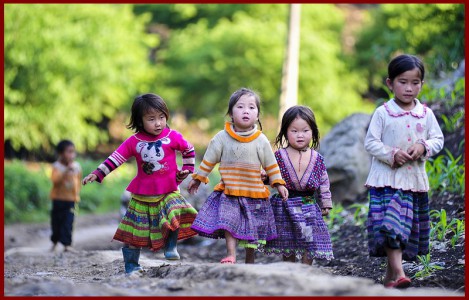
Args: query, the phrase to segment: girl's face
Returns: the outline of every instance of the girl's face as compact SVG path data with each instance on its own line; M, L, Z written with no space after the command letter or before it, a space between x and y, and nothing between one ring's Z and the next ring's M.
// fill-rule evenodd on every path
M308 148L312 139L312 130L309 124L303 119L297 116L292 122L287 129L287 138L289 145L293 148L298 150L302 150Z
M236 131L248 131L253 129L254 125L258 120L258 115L259 113L255 97L250 95L242 95L239 99L233 108L230 116L233 120L234 126Z
M160 134L166 126L167 125L167 121L166 117L164 113L158 110L153 109L148 111L144 114L142 119L143 123L144 130L148 133L156 136Z
M396 102L401 108L405 110L409 110L413 109L414 105L414 100L418 95L422 89L423 81L421 78L420 73L418 68L414 68L399 75L392 81L388 78L386 81L388 88L394 93L394 97Z
M67 146L64 151L61 155L61 160L64 164L68 165L72 163L75 159L76 155L75 148L74 146Z

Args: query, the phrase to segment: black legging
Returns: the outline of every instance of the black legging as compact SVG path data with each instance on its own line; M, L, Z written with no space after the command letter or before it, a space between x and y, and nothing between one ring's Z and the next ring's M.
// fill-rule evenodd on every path
M74 219L75 206L75 202L70 201L58 200L53 199L52 203L51 218L51 226L52 230L51 241L55 244L58 242L62 243L65 246L70 246L72 242L72 234Z

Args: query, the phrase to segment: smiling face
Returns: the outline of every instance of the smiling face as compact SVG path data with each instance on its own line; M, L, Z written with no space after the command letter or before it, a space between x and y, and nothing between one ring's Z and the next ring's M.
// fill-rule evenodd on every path
M257 106L255 97L247 94L240 97L239 99L233 107L232 112L230 116L233 120L235 131L248 131L254 128L254 124L258 121L259 111Z
M388 78L386 81L388 87L394 94L395 101L402 109L407 110L411 110L414 106L414 100L418 95L422 89L423 81L420 72L418 68L414 68L414 69L401 73L392 80Z
M293 148L298 150L302 150L309 147L312 139L312 130L310 126L307 121L299 117L296 117L289 126L287 130L287 137L289 145Z
M143 115L142 119L144 130L148 133L156 136L160 134L166 126L167 124L167 120L166 116L162 111L153 109L150 109Z

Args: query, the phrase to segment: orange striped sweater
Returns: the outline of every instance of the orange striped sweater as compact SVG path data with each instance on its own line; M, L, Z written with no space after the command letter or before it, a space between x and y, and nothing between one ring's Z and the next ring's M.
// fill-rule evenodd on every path
M231 123L227 122L225 125L225 129L216 134L209 144L203 159L196 173L191 176L205 183L209 182L208 176L218 162L219 164L219 171L221 175L221 182L216 186L214 190L221 191L228 195L255 198L268 198L270 193L268 188L264 184L261 179L261 167L265 170L270 180L272 187L277 184L286 184L280 175L280 171L268 139L261 131L257 130L257 125L252 131L239 133L234 131Z

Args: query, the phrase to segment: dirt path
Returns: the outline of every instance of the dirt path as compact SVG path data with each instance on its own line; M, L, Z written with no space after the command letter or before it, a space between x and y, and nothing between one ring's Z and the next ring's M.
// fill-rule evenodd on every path
M4 292L6 296L58 296L62 295L85 296L112 296L185 295L234 296L250 295L307 296L336 296L340 295L357 296L373 295L392 296L422 296L426 295L445 296L462 294L441 289L410 288L404 291L386 289L369 279L347 276L333 276L327 268L280 262L279 259L259 257L255 265L245 265L242 261L243 257L241 249L238 258L241 263L234 265L222 265L217 263L224 253L224 242L199 238L192 239L179 245L182 260L175 262L165 261L161 253L142 251L140 262L147 272L140 276L128 276L124 274L120 242L110 242L118 223L118 214L109 214L100 216L77 216L73 240L78 253L50 252L49 225L43 224L6 226L4 230L5 237L4 268Z

